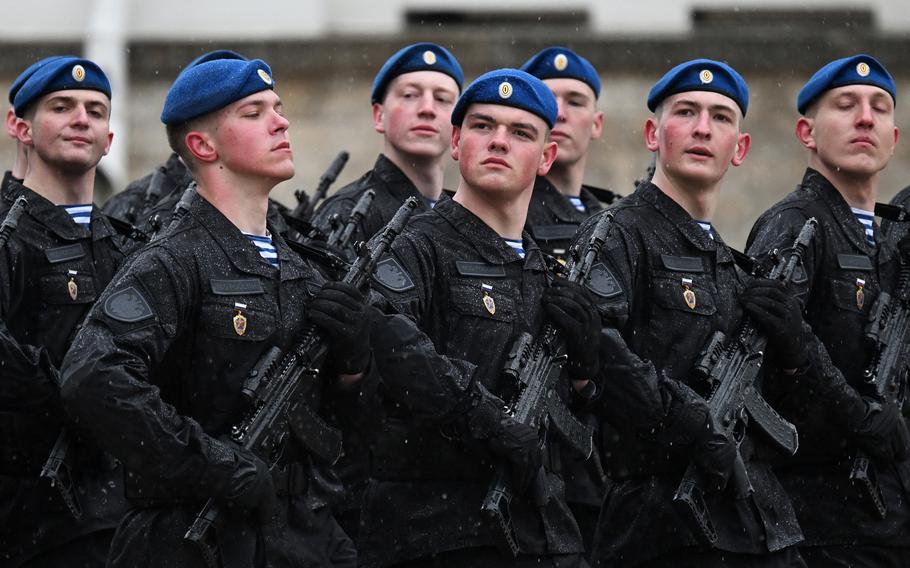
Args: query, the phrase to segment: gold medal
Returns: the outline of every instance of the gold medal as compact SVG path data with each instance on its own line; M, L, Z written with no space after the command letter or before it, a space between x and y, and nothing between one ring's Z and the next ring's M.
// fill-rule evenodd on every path
M695 309L697 302L696 296L695 292L691 288L692 280L687 278L683 278L681 282L683 289L683 298L687 306L691 309Z
M235 307L236 311L232 319L234 331L239 336L243 336L246 332L248 328L248 321L245 315L243 314L242 309L247 307L245 304L235 303Z
M864 303L864 293L865 279L856 278L856 304L858 309L862 310Z
M483 293L482 302L484 306L490 315L495 315L496 310L496 306L494 298L487 293L492 290L492 286L486 284L482 284Z
M69 277L69 281L67 283L67 290L70 297L73 301L76 301L78 296L78 286L75 280L75 276L77 275L77 271L69 270L68 273Z

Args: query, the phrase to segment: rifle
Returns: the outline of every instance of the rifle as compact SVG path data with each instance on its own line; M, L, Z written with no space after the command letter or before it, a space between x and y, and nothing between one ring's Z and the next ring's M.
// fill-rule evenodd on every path
M19 196L8 211L0 227L0 247L3 247L17 227L22 214L26 212L28 206L28 202L25 196Z
M892 296L886 292L881 292L871 310L865 336L875 345L875 354L864 372L864 381L873 387L876 398L881 401L894 403L901 409L905 395L910 357L910 263L908 259L901 257L896 295ZM868 455L860 449L854 459L849 478L859 486L865 499L882 519L887 517L887 505L877 479L877 473Z
M372 204L375 195L375 191L371 189L364 192L359 199L352 210L350 215L345 223L341 224L339 217L333 215L330 221L332 229L327 239L327 245L339 250L343 250L347 247L354 232L359 224L366 216Z
M328 345L320 336L314 324L310 324L304 329L301 341L283 356L277 346L271 349L257 362L244 384L242 392L249 402L249 410L239 424L232 428L231 437L233 441L262 458L272 468L277 464L284 443L291 430L301 436L307 448L330 463L337 460L341 452L341 438L338 432L323 422L308 405L303 392L317 377L328 350ZM412 197L405 202L385 228L372 240L370 245L361 242L357 248L357 257L342 281L361 289L375 269L377 263L404 228L419 203ZM221 565L216 538L218 528L223 521L224 507L210 497L183 538L199 548L208 567L217 568Z
M729 339L720 330L712 335L695 366L695 373L705 378L712 390L707 402L710 414L726 435L734 438L739 445L744 435L747 413L756 425L778 446L792 455L798 450L798 435L794 426L783 418L761 397L754 384L762 365L768 337L757 328L749 316L743 318L738 328ZM681 511L699 529L698 533L706 544L714 544L718 537L704 498L705 479L695 465L691 461L672 499ZM803 226L790 249L771 252L774 263L766 277L789 284L816 231L817 225L815 218L810 218ZM745 494L751 494L752 489L743 459L738 448L733 473L733 480L738 490ZM764 271L756 267L756 273Z
M506 401L505 412L519 422L540 430L548 423L552 424L557 434L574 449L588 458L593 450L592 429L574 417L554 391L568 358L565 338L552 323L547 323L537 339L525 332L513 344L503 373L509 383L516 386L516 395ZM508 464L504 461L498 465L494 478L481 505L481 513L496 535L499 547L515 557L520 551L511 521L510 506L514 493ZM573 246L567 280L584 285L610 230L614 216L614 212L608 212L599 219L582 254Z
M345 166L349 158L349 153L345 151L341 151L320 178L316 189L311 199L304 190L297 190L293 193L298 202L297 206L290 214L292 217L303 220L308 221L312 216L317 204L324 199L330 186L336 179Z
M167 226L161 231L164 221L159 214L155 214L149 222L153 229L153 233L151 239L157 239L173 226L189 211L190 205L197 192L197 186L195 182L191 182L182 193L180 198L172 210L171 217L167 222Z

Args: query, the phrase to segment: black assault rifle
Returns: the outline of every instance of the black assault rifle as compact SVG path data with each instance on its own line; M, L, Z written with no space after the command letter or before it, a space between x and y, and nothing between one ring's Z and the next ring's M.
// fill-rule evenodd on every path
M325 198L328 190L332 183L334 183L338 176L345 166L349 158L349 153L346 151L341 151L320 178L316 189L312 197L308 196L304 190L296 190L294 194L298 204L290 214L294 218L305 221L310 220L316 208L317 204Z
M866 335L876 348L875 353L864 373L864 380L874 388L875 397L881 401L895 404L901 409L904 400L910 368L910 286L910 261L901 257L897 291L894 296L882 291L870 311ZM881 518L886 518L888 510L877 477L875 468L867 454L860 449L854 459L849 478L859 485L864 496Z
M592 432L590 427L577 420L561 400L555 390L567 360L566 340L553 324L548 323L536 339L525 331L512 346L503 374L508 382L516 387L516 395L507 400L505 411L516 420L540 431L549 423L558 435L575 450L587 458L593 451ZM481 511L503 550L516 556L520 551L511 521L510 504L514 496L509 465L501 461L481 506ZM601 217L594 229L584 250L580 255L577 247L572 252L567 280L584 286L610 230L614 213L608 212Z
M739 443L743 439L748 414L754 424L782 449L792 455L798 450L798 437L796 428L782 417L761 397L754 385L762 365L768 337L758 329L750 317L746 316L729 340L720 330L712 335L695 366L695 373L705 378L712 390L707 402L710 414L726 435L731 436ZM705 479L694 463L690 463L673 497L679 509L698 529L698 533L708 545L716 542L717 534L704 498ZM816 231L817 225L815 218L810 218L803 226L791 248L771 253L774 263L766 278L780 281L786 285L790 283ZM752 489L742 457L738 448L733 473L733 482L740 493L751 494ZM756 267L756 275L763 271Z
M4 246L13 232L14 232L23 213L25 213L28 207L28 203L25 196L19 196L8 211L0 227L0 247Z
M359 224L363 221L371 206L375 196L375 191L371 189L364 192L359 199L352 210L347 220L343 224L337 214L333 215L330 221L332 229L327 239L327 245L343 251L349 244L354 232Z
M292 431L300 437L308 449L329 463L334 463L341 454L341 436L335 429L328 425L309 407L305 393L316 380L329 347L311 323L303 330L302 339L294 348L284 354L276 347L266 352L253 368L243 385L242 392L249 402L249 410L241 422L232 429L230 438L245 449L253 452L271 467L275 466L288 435ZM404 228L419 203L412 197L405 202L385 228L372 240L370 247L361 242L357 251L358 255L342 281L361 289L375 269L377 263ZM217 568L221 566L216 533L223 519L224 506L210 497L183 538L199 547L207 566Z

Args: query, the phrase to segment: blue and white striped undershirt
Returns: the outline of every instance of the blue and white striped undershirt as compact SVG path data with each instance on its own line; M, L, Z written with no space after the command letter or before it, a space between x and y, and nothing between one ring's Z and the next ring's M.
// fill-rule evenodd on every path
M575 208L577 210L581 212L586 212L586 208L582 201L580 197L571 196L567 196L569 201Z
M71 217L72 217L73 221L88 232L90 230L91 216L93 205L91 203L83 205L68 205L62 206Z
M276 268L279 268L279 261L277 252L270 234L264 236L251 234L247 233L243 233L258 250L261 257L268 263Z
M523 242L520 240L507 239L503 238L504 242L510 247L518 254L520 258L525 259L525 251L523 247Z
M872 212L853 207L851 209L857 219L863 226L868 244L874 247L876 244L873 227L874 221L874 213Z
M712 225L709 221L696 220L696 223L704 230L708 237L714 240L714 234Z

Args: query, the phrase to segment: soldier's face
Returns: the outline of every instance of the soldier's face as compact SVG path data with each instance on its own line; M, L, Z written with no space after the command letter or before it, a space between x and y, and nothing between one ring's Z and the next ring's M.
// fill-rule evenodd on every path
M264 90L239 100L221 110L215 127L211 133L213 146L222 165L236 175L270 179L278 183L294 176L293 156L287 132L289 124L283 113L283 106L280 98L273 90Z
M82 173L96 166L102 157L108 153L113 136L109 129L110 101L106 94L91 90L65 90L49 93L38 100L27 115L31 117L18 121L16 127L18 140L33 149L33 155L62 173Z
M812 107L806 117L801 117L797 123L797 136L806 147L815 152L811 160L817 160L823 168L862 178L872 176L884 169L893 155L898 138L898 130L894 122L894 102L887 92L877 87L868 85L851 85L829 90Z
M748 134L740 132L740 114L736 103L727 96L712 92L695 91L681 93L667 98L662 104L658 114L646 122L644 135L648 149L658 154L658 168L665 176L676 180L680 186L701 188L714 186L719 182L730 165L738 166L743 162L750 146L751 139Z
M445 154L451 137L451 114L459 93L457 83L448 75L433 71L418 71L399 75L389 84L384 101L373 105L374 129L385 136L385 143L392 151L405 155L430 158L439 158Z
M586 155L590 142L601 137L604 114L597 111L594 91L585 83L576 79L560 78L558 79L548 79L544 81L556 98L558 109L557 121L551 132L551 139L557 143L559 149L556 161L557 165L566 166L574 164Z
M452 137L452 157L459 162L459 170L465 183L475 189L496 194L515 195L531 188L537 175L546 175L555 159L557 151L556 143L547 139L548 126L541 118L529 112L516 108L491 104L473 104L468 108L461 126L454 129Z

